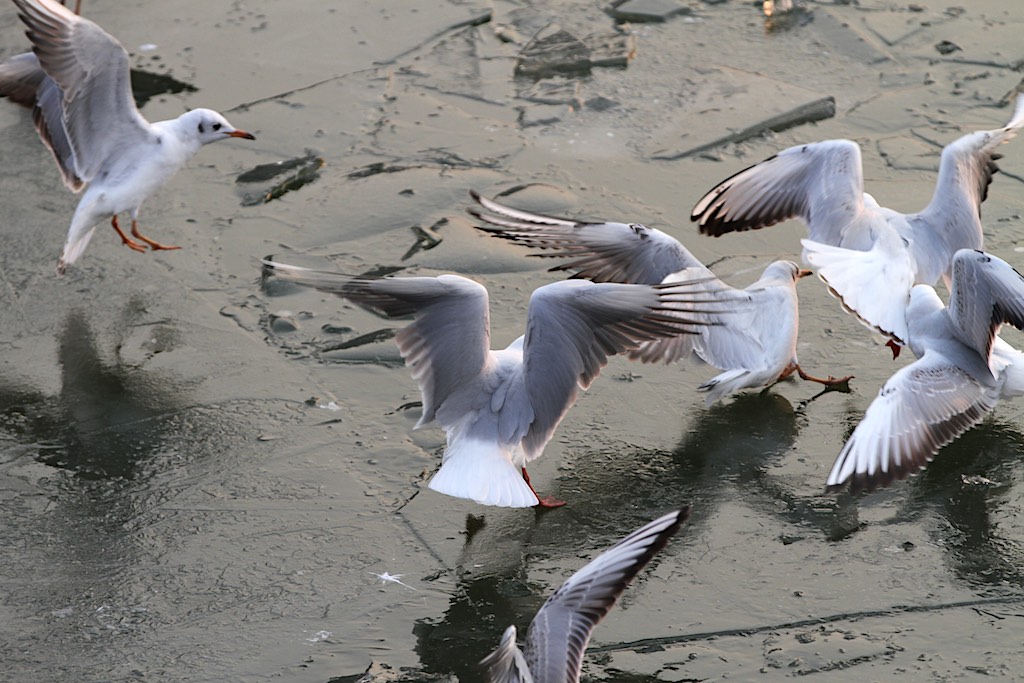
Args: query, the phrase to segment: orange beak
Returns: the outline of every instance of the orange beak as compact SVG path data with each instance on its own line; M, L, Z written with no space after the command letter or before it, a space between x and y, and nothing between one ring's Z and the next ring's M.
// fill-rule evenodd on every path
M813 275L813 271L806 269L800 269L797 274L798 279L808 276Z
M234 130L228 134L230 137L241 138L249 140L256 140L255 136L245 131L241 130Z

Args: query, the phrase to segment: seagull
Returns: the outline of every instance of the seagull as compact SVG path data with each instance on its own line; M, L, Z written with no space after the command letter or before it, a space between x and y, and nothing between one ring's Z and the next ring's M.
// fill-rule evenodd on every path
M40 137L53 154L65 185L74 192L85 190L72 219L56 271L61 274L82 255L97 225L108 218L124 244L136 251L179 249L150 239L138 232L137 217L143 201L172 177L203 145L227 138L256 139L250 133L234 128L220 113L207 109L194 109L172 120L149 123L137 110L131 93L129 55L119 42L94 23L79 16L53 0L14 0L33 47L33 53L19 54L0 64L0 95L33 108L33 119ZM118 225L118 214L128 211L132 217L131 238Z
M511 208L471 191L472 198L490 214L470 209L470 214L489 225L477 226L484 232L526 246L550 251L537 256L574 258L571 262L556 266L551 270L574 270L576 275L593 281L647 284L700 282L709 296L724 302L743 302L743 306L720 325L701 327L697 334L652 340L627 353L630 358L649 363L660 362L670 363L686 357L694 357L724 372L698 387L707 393L707 407L725 396L744 390L765 388L797 372L801 378L831 386L847 384L852 377L822 379L808 374L800 367L796 352L798 332L798 304L795 281L812 273L789 261L775 261L767 267L759 280L740 291L722 282L678 241L662 231L635 223L589 222L569 220Z
M690 515L688 506L659 518L638 529L601 554L575 573L553 593L537 612L529 627L523 650L516 643L517 629L510 625L504 633L497 649L481 661L481 665L487 667L490 683L579 683L583 655L594 628L607 614L628 584L677 531Z
M717 323L717 305L692 294L695 288L687 283L648 286L571 280L546 285L534 291L530 299L525 333L503 350L490 350L489 302L486 288L472 280L452 274L429 277L358 278L263 260L264 269L282 279L338 295L390 318L413 315L413 322L398 333L395 340L422 393L423 413L415 428L437 422L448 435L440 469L429 482L429 489L486 505L509 507L557 507L565 503L551 497L539 499L529 480L525 465L539 456L582 389L587 389L610 357L657 337L694 333L694 326Z
M885 383L835 461L827 481L827 491L834 492L848 486L852 492L871 491L922 470L944 445L948 444L992 412L1000 400L1024 394L1024 355L996 336L1003 323L1024 329L1024 277L999 257L977 250L961 249L952 258L952 282L949 307L944 305L932 286L919 284L910 289L903 335L918 360L898 371Z
M937 186L930 204L919 213L905 214L880 206L872 196L864 192L861 149L854 141L838 139L793 146L731 176L706 193L694 206L690 220L697 222L701 233L718 237L729 232L759 229L796 217L808 225L810 241L855 250L871 250L882 234L891 233L901 239L911 261L914 283L934 285L943 277L949 287L953 253L962 248L981 249L984 244L979 212L997 165L999 145L1013 138L1024 124L1024 95L1019 96L1011 120L1002 128L965 134L942 150Z

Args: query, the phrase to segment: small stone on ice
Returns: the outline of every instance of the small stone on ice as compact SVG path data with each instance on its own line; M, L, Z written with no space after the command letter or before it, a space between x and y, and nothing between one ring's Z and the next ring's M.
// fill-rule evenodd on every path
M274 333L278 334L282 334L294 332L298 330L299 326L297 322L292 316L291 312L283 311L277 314L271 314L270 318L271 328Z

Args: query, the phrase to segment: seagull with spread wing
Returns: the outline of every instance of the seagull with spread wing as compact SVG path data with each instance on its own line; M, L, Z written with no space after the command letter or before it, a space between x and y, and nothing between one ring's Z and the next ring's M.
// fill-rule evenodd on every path
M137 219L142 203L173 176L203 145L228 138L255 139L250 133L234 128L219 112L198 108L171 120L149 123L138 112L131 93L129 56L121 44L93 22L83 18L53 0L15 0L34 52L16 55L0 64L0 96L33 108L33 118L40 137L53 154L66 186L74 192L85 190L72 219L56 271L61 274L82 255L98 224L108 218L124 244L136 251L178 249L146 237L138 231ZM123 232L118 223L118 213L131 212L131 238Z
M644 341L681 334L692 334L702 325L716 323L724 308L690 284L642 285L603 283L575 280L554 283L535 289L530 299L525 333L503 350L490 350L489 296L485 287L462 276L358 278L264 260L264 268L277 277L341 296L389 318L412 316L414 320L395 336L396 343L422 393L423 411L417 427L437 422L448 435L441 467L428 484L432 490L489 505L512 507L556 507L565 503L551 497L539 499L529 481L525 466L541 453L578 394L594 381L610 356L632 349Z
M992 413L999 400L1024 394L1024 355L996 336L1003 323L1024 329L1024 277L1002 259L978 250L957 250L952 260L952 283L948 307L943 304L931 286L918 284L909 290L904 323L897 331L919 359L895 373L884 385L835 461L827 482L829 492L849 486L852 491L870 491L921 471L940 449ZM869 258L865 251L849 257Z
M706 193L695 205L690 215L703 234L718 236L731 232L759 229L796 217L808 226L811 241L854 250L870 250L887 233L899 239L909 259L914 283L934 285L943 277L949 285L953 254L961 248L982 249L983 241L980 208L997 167L998 147L1014 137L1024 124L1024 95L1019 95L1010 121L1003 128L966 134L943 148L937 184L931 202L919 213L905 214L880 206L871 195L865 194L860 146L853 141L840 139L793 146L731 176Z
M504 633L497 649L480 663L487 668L490 683L578 683L584 653L594 628L607 614L630 582L679 529L689 516L688 506L650 522L602 553L565 581L540 608L529 626L525 644L521 650L516 642L517 629L510 625Z
M692 356L724 372L698 387L707 393L707 406L725 396L747 389L765 388L797 372L801 378L832 386L846 384L853 376L823 379L807 374L797 361L798 311L796 280L811 273L788 261L775 261L765 269L760 279L744 289L734 289L720 280L678 241L662 231L634 223L590 222L563 219L512 208L471 191L472 198L489 213L470 210L471 215L486 223L477 229L522 245L546 251L537 256L572 258L570 262L556 266L553 270L574 270L576 276L594 281L649 284L689 282L723 304L740 302L744 305L720 325L702 327L694 334L648 341L627 355L645 362L672 362Z

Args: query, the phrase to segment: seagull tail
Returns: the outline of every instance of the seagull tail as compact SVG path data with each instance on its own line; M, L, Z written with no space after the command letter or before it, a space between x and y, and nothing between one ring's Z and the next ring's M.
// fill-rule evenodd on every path
M734 393L749 386L748 377L750 371L746 369L736 369L724 372L699 386L697 390L708 392L706 399L706 406L709 407L724 396Z
M96 226L94 226L84 232L74 229L74 223L69 233L57 266L57 274L63 275L67 267L75 263L84 251L95 232Z
M473 500L479 504L506 507L531 507L538 504L538 498L524 479L520 469L513 464L508 450L492 441L485 441L451 433L448 447L444 455L441 468L429 483L429 488L447 495Z

